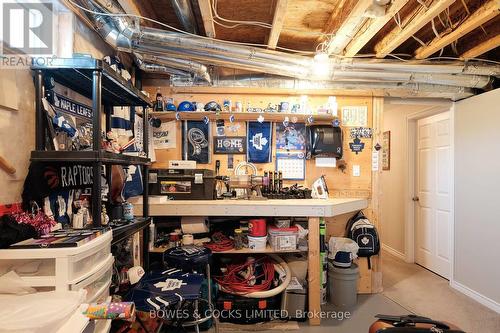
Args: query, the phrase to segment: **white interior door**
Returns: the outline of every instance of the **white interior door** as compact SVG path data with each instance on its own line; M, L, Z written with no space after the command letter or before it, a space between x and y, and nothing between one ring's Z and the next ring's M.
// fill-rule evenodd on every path
M452 184L453 180L452 169L452 144L450 112L446 112L423 119L417 121L417 174L416 181L417 197L415 198L416 224L416 237L415 241L416 253L416 262L428 269L444 277L449 279L451 271L452 231L453 216L452 211Z

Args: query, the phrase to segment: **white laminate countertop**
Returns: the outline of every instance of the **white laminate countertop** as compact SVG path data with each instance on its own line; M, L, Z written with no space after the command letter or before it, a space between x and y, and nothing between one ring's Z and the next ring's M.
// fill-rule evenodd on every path
M320 199L291 199L281 200L277 199L263 200L168 200L166 196L149 196L149 206L150 216L282 216L305 217L331 217L357 211L368 207L368 200L361 198L342 198ZM142 215L142 197L136 197L128 200L134 205L134 211L135 215Z

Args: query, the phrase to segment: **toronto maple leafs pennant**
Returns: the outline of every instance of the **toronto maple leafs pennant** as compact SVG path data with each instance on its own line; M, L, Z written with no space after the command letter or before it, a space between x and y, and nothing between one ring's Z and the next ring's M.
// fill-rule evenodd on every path
M125 200L131 197L137 196L142 194L143 190L142 175L141 168L134 165L129 165L127 172L127 176L122 193Z
M272 158L272 122L248 122L247 131L247 138L248 142L247 147L247 161L253 163L267 163L271 162Z

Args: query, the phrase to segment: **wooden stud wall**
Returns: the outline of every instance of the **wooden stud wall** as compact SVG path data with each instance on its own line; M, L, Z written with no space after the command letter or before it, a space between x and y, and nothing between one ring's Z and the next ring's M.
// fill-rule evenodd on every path
M314 160L307 160L306 165L306 179L302 184L309 187L315 179L324 174L329 188L335 197L370 197L371 189L371 162L372 140L368 139L361 139L365 144L365 149L357 155L351 152L349 148L349 128L344 128L344 159L347 163L347 168L343 174L338 168L316 168ZM292 104L299 103L300 96L252 95L193 94L181 94L169 95L168 87L161 89L163 96L169 96L174 98L174 103L177 104L185 100L206 103L213 100L222 105L223 100L230 99L234 105L236 101L241 101L246 108L248 101L252 107L266 108L269 103L277 104L281 101L288 101ZM176 140L178 149L156 150L157 162L152 165L158 168L166 168L170 159L182 159L182 139L181 122L177 122L177 136ZM372 127L372 97L365 97L337 96L339 118L341 119L341 110L343 106L354 106L365 105L368 109L368 127ZM221 174L227 174L227 155L211 155L211 164L198 164L199 168L215 169L215 160L221 160ZM308 96L309 105L314 109L327 103L327 96ZM246 122L235 122L234 125L241 125L237 132L232 132L228 129L230 122L226 121L226 135L231 136L246 135ZM275 170L275 136L273 136L273 163L256 164L260 174L267 170ZM361 166L361 177L352 177L352 167L355 163ZM234 167L238 163L246 160L246 155L234 155ZM144 87L153 97L156 93L157 87ZM212 137L215 132L215 122L211 122ZM294 183L297 181L290 181L285 183ZM260 115L256 113L255 119Z
M332 197L359 197L372 199L372 167L371 160L374 143L373 139L361 139L365 144L364 150L357 155L349 150L349 144L352 140L349 135L349 127L343 127L344 137L344 160L348 163L344 174L337 168L316 168L314 159L306 161L306 179L301 184L310 187L313 181L322 175L326 175L326 180ZM299 103L300 96L265 94L235 94L179 93L171 94L168 87L160 88L163 96L173 97L176 105L185 100L206 103L213 100L222 105L224 100L230 99L234 107L235 101L241 101L245 109L248 101L252 107L266 108L269 103L276 104L282 101L287 101L291 104ZM380 119L374 116L374 106L380 105L384 98L371 97L337 96L338 114L342 124L342 106L368 106L368 127L372 128L374 119ZM361 258L359 264L361 276L358 285L358 292L363 293L370 293L379 290L378 285L375 280L375 276L380 270L379 258L377 256L371 259L373 268L370 272L367 268L366 258ZM182 159L182 122L177 121L177 149L156 150L156 156L157 160L152 167L161 168L167 168L169 159ZM354 214L347 214L326 219L327 229L327 240L331 236L343 236L346 222ZM198 168L206 168L214 170L216 159L221 161L221 174L229 174L233 171L227 169L227 155L217 155L211 154L211 164L198 164ZM273 131L273 163L255 164L260 175L265 171L275 170L275 136ZM308 102L313 110L327 102L328 96L308 96ZM234 123L240 125L238 131L233 133L227 128L230 122L226 121L226 136L246 136L246 122ZM371 203L369 208L365 210L367 216L377 221L377 212L373 210ZM352 172L352 165L360 165L361 172L360 177L353 177ZM157 86L147 86L146 80L144 89L154 97L156 93ZM245 155L234 155L234 166L247 159ZM215 132L215 122L211 121L211 137ZM285 186L296 183L298 181L285 181ZM260 115L256 113L255 119ZM381 110L376 113L380 114Z

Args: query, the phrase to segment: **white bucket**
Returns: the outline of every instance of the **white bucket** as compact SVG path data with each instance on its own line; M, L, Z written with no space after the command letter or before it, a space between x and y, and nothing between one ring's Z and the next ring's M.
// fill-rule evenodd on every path
M265 250L266 248L267 240L267 236L260 237L256 237L248 236L248 242L250 251L251 250Z

